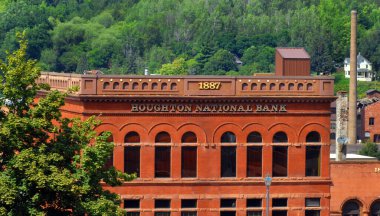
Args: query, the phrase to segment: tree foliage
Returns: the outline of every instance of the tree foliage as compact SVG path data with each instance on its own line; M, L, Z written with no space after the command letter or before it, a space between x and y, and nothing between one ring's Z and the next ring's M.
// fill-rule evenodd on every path
M318 72L335 71L336 67L342 65L344 58L349 56L350 19L350 11L355 8L358 12L358 31L359 51L372 61L376 71L380 69L379 51L380 3L374 0L313 0L309 1L291 0L286 1L280 0L269 1L265 0L180 0L128 0L124 1L90 0L83 1L71 0L60 1L56 0L22 0L14 1L2 0L0 4L0 51L17 48L14 32L25 29L30 43L27 52L29 56L40 59L40 66L45 70L81 72L85 69L100 69L107 73L115 73L142 74L146 67L152 73L157 73L161 66L179 58L196 61L197 65L192 70L191 74L224 74L226 70L220 69L218 65L213 65L211 57L220 50L225 50L240 59L252 47L257 47L261 53L277 47L305 47L312 59L312 70ZM264 61L243 60L243 67L232 69L240 74L248 74L273 70L273 57ZM52 58L48 58L47 53L55 54ZM4 59L5 55L0 55Z
M359 152L359 154L368 156L375 157L379 159L380 159L380 152L378 150L378 145L377 147L376 143L370 142L366 142L361 145L363 145Z
M0 88L3 95L1 102L2 109L0 113L0 215L82 215L86 213L90 215L119 215L123 213L119 206L119 200L118 196L102 189L101 181L112 186L121 184L125 180L133 179L134 175L125 174L104 165L109 158L113 149L113 144L106 141L109 135L108 132L97 137L94 128L100 123L93 116L84 121L77 119L61 118L60 108L64 103L65 94L56 91L52 91L35 102L35 97L38 90L43 89L47 90L48 86L38 85L34 82L39 75L39 71L34 60L28 60L26 55L27 43L24 39L25 34L18 34L19 44L19 49L8 55L6 61L0 63L3 84Z

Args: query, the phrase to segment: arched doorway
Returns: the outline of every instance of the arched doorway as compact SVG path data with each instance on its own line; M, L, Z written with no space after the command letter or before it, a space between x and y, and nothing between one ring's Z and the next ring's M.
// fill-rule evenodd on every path
M360 216L360 206L361 206L359 201L355 200L349 200L343 205L342 212L342 216Z

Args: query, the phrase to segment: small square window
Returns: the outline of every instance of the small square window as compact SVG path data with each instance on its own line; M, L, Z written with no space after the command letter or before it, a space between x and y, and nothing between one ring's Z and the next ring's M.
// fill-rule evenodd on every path
M140 216L140 212L128 212L127 211L126 216Z
M273 198L272 201L272 207L287 207L287 198Z
M155 200L155 208L170 208L170 200L162 199L164 200Z
M272 212L272 216L287 216L287 211L285 210L273 210Z
M320 198L306 198L305 201L305 206L308 207L320 207Z
M247 207L262 207L262 199L247 199Z
M181 216L197 216L197 212L195 211L182 211L181 214Z
M236 208L236 199L221 199L220 207L223 208Z
M320 216L320 211L318 210L305 210L305 216Z
M370 117L369 120L369 125L374 125L374 123L375 119L372 117Z
M170 212L156 212L155 211L154 216L170 216Z
M181 208L197 208L197 200L195 199L185 199L181 200Z
M262 216L262 211L247 211L247 216Z

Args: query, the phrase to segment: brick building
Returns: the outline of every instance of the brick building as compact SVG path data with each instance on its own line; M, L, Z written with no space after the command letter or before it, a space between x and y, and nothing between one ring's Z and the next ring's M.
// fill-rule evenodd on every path
M372 142L380 143L380 125L378 121L380 121L380 92L376 90L369 90L366 97L358 101L358 119L360 119L358 126L358 135L361 140L368 140Z
M43 73L37 82L48 83L54 89L64 90L75 85L81 86L79 92L66 98L66 105L61 109L64 117L79 117L84 119L95 114L103 123L96 129L99 134L109 130L113 135L110 139L115 145L112 161L113 166L122 171L137 174L138 178L119 187L107 188L120 195L123 200L122 206L127 210L129 216L195 216L250 216L263 215L266 209L270 209L272 216L292 215L329 215L331 178L329 162L330 144L330 104L335 98L333 94L333 77L310 77L310 60L304 49L294 48L281 48L276 55L276 62L281 62L282 66L276 68L276 76L221 77L217 76L109 76L98 74L79 75L55 73ZM266 205L266 188L263 178L268 175L273 177L270 192L269 206ZM296 61L303 66L294 71ZM43 96L45 92L40 92L38 96Z

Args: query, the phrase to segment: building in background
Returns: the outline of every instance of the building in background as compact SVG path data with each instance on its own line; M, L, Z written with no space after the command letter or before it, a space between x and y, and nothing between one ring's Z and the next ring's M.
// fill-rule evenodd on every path
M370 90L366 92L366 97L358 101L358 135L361 140L365 141L369 141L377 143L380 143L380 96L380 92L376 90Z
M362 81L371 81L375 79L375 73L372 69L372 63L370 62L359 53L357 56L357 80ZM344 63L345 78L350 78L350 58L345 58Z

